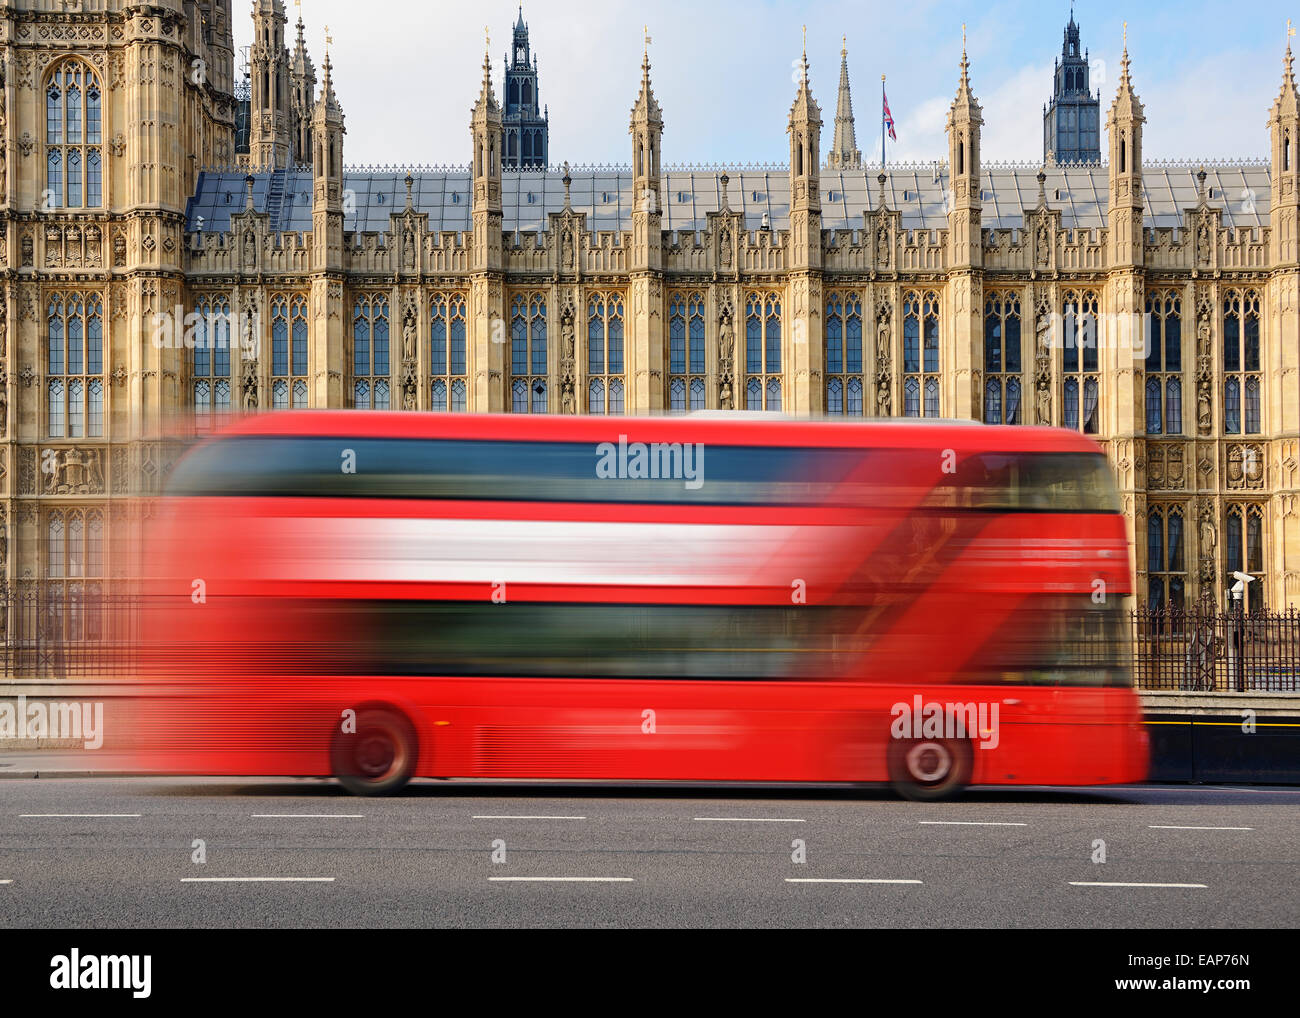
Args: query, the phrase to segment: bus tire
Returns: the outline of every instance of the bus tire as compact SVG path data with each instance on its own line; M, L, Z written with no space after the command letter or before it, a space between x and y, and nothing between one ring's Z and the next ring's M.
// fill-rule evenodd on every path
M969 784L973 767L973 753L970 742L964 739L932 738L902 739L890 738L887 752L888 774L892 786L898 794L909 800L931 802L956 798Z
M335 731L331 747L331 762L333 774L347 791L355 795L372 796L393 794L405 786L414 773L418 758L418 740L414 726L402 712L386 707L363 707L356 712L355 732Z

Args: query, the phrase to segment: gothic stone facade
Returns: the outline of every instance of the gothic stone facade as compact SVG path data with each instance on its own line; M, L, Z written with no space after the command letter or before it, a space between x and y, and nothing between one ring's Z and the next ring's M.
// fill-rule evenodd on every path
M220 415L293 406L458 412L649 413L777 407L796 414L920 415L1073 427L1093 433L1110 458L1132 530L1139 599L1224 602L1234 568L1255 574L1256 603L1300 605L1300 247L1300 108L1288 49L1281 90L1268 118L1269 160L1231 166L1143 165L1143 109L1132 88L1128 57L1106 123L1108 162L1089 166L999 167L982 162L980 113L964 55L942 164L869 170L822 165L820 115L805 66L788 119L789 159L775 168L662 168L663 121L646 62L631 118L631 167L503 172L503 125L487 59L470 125L468 170L343 171L344 122L327 58L307 109L286 48L281 0L256 0L256 19L254 143L266 166L233 168L230 1L18 0L0 10L4 81L0 104L0 552L5 579L101 585L121 571L101 540L135 484L155 492L169 465L156 436L178 418L206 427ZM157 342L157 319L179 310L235 317L233 343L216 351ZM1154 335L1150 356L1133 353L1135 332Z

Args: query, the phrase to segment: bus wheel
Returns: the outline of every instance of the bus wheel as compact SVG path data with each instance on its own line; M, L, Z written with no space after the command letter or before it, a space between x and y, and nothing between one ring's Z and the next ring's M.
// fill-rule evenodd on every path
M940 801L957 797L969 783L972 771L973 755L969 741L962 739L895 739L891 738L888 751L888 774L893 787L904 798L915 801Z
M336 731L331 748L331 761L333 772L343 787L353 794L369 796L392 794L405 786L414 773L418 756L418 744L415 729L406 716L392 709L375 707L358 709L354 734Z

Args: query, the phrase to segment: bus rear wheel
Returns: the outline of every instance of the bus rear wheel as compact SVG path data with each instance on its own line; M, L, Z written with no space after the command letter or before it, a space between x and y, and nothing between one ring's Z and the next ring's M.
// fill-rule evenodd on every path
M962 739L921 738L917 739L891 739L888 751L888 773L893 788L904 798L915 801L942 801L957 797L969 784L972 771L973 755L969 741Z
M404 714L388 708L363 708L357 711L354 732L336 731L332 744L331 759L333 773L345 789L355 795L372 796L392 794L403 788L414 774L418 756L418 742L414 727Z

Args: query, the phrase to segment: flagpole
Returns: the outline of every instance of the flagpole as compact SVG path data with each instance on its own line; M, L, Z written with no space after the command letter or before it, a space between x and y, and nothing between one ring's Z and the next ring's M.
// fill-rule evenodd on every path
M882 97L881 120L882 146L882 172L886 164L886 129L884 111L886 99L885 98L885 82L886 76L882 73Z

